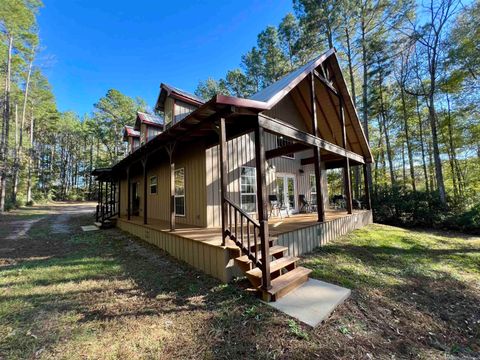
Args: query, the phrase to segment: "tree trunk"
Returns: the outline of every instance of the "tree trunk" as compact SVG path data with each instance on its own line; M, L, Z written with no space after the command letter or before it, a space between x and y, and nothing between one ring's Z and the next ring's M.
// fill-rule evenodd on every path
M416 192L416 187L415 176L413 156L412 148L411 144L409 127L408 120L408 116L406 106L405 92L402 84L401 86L401 98L403 115L404 121L404 125L405 139L409 163L410 171L411 182L413 191Z
M434 101L434 93L433 90L429 96L429 117L431 129L432 140L433 154L433 158L435 166L435 175L439 197L440 202L444 205L446 205L446 195L445 191L443 174L438 141L437 126L436 113Z
M365 19L362 15L361 24L361 43L362 51L363 83L362 88L363 92L362 97L362 104L363 124L363 128L368 143L369 141L368 118L368 70L367 55L366 32L366 28ZM371 164L367 164L366 169L366 175L368 184L371 190L373 188L372 179L372 175Z
M31 203L32 201L32 166L34 151L33 147L34 131L34 121L33 112L30 121L30 145L28 161L28 165L27 186L27 203ZM45 179L42 180L45 182ZM45 183L42 185L45 186Z
M0 212L4 212L5 210L6 181L8 162L8 149L9 151L8 142L9 133L10 111L11 64L12 60L13 39L13 35L8 35L8 48L6 68L4 103L3 120L2 135L0 141L0 208Z
M421 116L419 104L418 97L416 97L416 107L419 125L419 130L420 140L422 159L423 170L425 179L425 183L426 191L428 192L430 191L429 184L429 179L428 175L426 159L425 152L425 144L423 130L423 122Z
M18 151L19 147L19 133L18 110L18 106L15 102L15 136L14 151L13 172L12 181L13 185L12 190L12 203L14 207L17 202L18 179L19 159L19 155Z
M380 71L379 85L380 95L379 93L380 99L380 105L381 109L380 113L383 124L384 133L385 135L385 139L387 150L387 157L389 164L391 182L392 186L396 184L396 180L393 165L393 153L391 147L389 133L387 123L387 114L383 100L383 77Z

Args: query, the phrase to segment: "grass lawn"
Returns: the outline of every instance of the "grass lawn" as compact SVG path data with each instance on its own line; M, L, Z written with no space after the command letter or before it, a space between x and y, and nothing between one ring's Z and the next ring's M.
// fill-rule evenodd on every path
M480 356L480 239L438 233L416 232L386 226L374 225L358 231L304 258L302 265L313 269L313 277L349 287L353 290L352 297L336 311L326 323L314 329L302 325L262 303L235 284L224 285L117 229L83 233L78 226L91 223L91 215L79 214L62 220L71 228L69 232L54 232L57 216L49 208L43 213L39 209L25 210L0 218L0 359L127 359L302 358L398 358L442 358L459 355L473 358ZM24 236L15 239L8 235L21 219L34 222Z

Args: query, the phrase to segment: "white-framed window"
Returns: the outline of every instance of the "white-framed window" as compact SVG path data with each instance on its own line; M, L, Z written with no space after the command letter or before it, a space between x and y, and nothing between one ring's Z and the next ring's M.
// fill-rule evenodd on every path
M316 177L314 173L311 173L309 178L310 182L310 194L311 198L315 198L317 192L316 187Z
M175 170L174 174L175 194L175 215L180 216L185 216L185 173L184 168L180 168Z
M282 136L276 136L276 142L277 148L285 147L285 146L293 144L293 141L290 140ZM295 154L293 153L289 154L288 154L281 156L283 157L291 159L295 159Z
M156 176L152 176L151 178L150 176L150 194L156 194L157 192L157 178Z
M254 167L249 167L245 166L241 168L241 182L240 197L242 211L243 210L250 213L256 211L256 172Z

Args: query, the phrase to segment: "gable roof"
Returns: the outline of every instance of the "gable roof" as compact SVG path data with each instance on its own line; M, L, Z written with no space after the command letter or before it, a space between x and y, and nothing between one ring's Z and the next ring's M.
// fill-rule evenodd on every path
M131 137L140 137L140 132L135 130L134 129L132 126L125 125L123 135L123 140L125 141L129 140L126 138Z
M335 49L333 48L316 57L297 69L289 73L274 83L251 96L249 100L258 101L264 103L267 110L271 109L290 93L294 89L302 83L312 71L319 67L324 65L332 70L332 81L345 103L345 122L347 129L347 141L350 138L355 138L355 147L360 148L367 161L372 163L373 157L355 106L350 93L339 64ZM328 102L326 98L320 98L317 92L317 109ZM339 107L330 97L331 94L327 93L330 102L333 107ZM331 113L332 117L339 117L336 110ZM328 122L332 118L328 115ZM351 126L354 132L350 131ZM307 105L308 112L310 110Z
M160 93L155 106L155 110L160 111L164 111L165 105L165 101L168 95L174 98L198 107L205 103L203 99L193 94L186 91L170 85L161 82L160 89Z
M314 69L320 65L326 58L335 53L335 49L330 49L330 50L322 54L311 60L304 65L289 73L277 81L253 95L249 99L267 103L269 108L273 107L280 100L299 83Z
M140 128L140 124L143 123L154 126L159 127L163 129L164 121L162 117L155 115L142 112L138 111L136 120L134 128L135 130L139 130Z

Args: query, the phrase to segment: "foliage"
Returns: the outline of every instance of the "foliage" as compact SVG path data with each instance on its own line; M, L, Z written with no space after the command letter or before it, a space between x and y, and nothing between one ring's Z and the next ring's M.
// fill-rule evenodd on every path
M417 228L438 228L443 229L458 230L470 233L480 234L480 204L470 206L453 198L448 198L449 202L447 207L440 202L436 193L424 191L413 191L400 186L392 187L387 186L378 188L373 197L374 213L375 221L382 223L398 226Z

